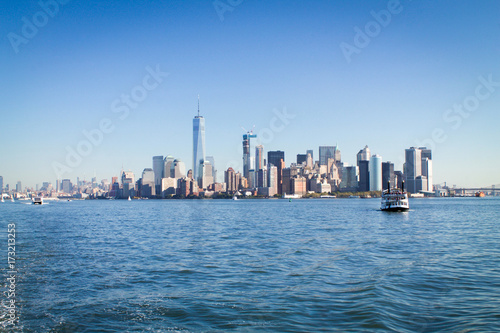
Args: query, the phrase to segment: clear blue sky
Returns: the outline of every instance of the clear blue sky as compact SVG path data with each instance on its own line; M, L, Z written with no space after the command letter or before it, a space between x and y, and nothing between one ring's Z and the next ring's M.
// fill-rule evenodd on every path
M141 170L152 165L152 156L169 154L181 159L191 168L192 150L192 119L196 112L199 93L202 114L206 119L206 155L214 155L219 175L230 165L241 170L241 126L250 129L255 125L255 132L274 128L273 139L264 141L265 151L283 149L288 163L295 161L295 155L313 148L317 159L319 145L340 145L344 162L355 163L355 154L366 145L401 170L405 149L429 138L433 141L434 182L463 186L500 184L499 165L500 84L484 87L478 77L500 83L500 1L401 1L384 25L373 25L371 11L387 10L392 1L243 1L221 14L211 1L73 1L63 5L47 7L53 17L40 13L43 9L37 1L0 1L0 26L0 110L1 114L0 173L11 186L18 180L29 186L56 179L53 162L65 164L67 146L74 148L85 138L81 131L98 128L102 119L110 119L113 128L83 161L62 177L74 180L78 177L89 179L96 173L98 180L118 175L122 165L140 177ZM149 69L158 67L169 75L122 120L111 106L114 101L141 85ZM340 45L355 46L356 28L369 28L370 42L360 45L348 62ZM295 116L284 128L273 126L274 110L284 110ZM447 110L465 102L474 111L461 114ZM35 21L40 26L35 33L27 27ZM434 129L442 130L433 140ZM482 100L475 98L478 89Z

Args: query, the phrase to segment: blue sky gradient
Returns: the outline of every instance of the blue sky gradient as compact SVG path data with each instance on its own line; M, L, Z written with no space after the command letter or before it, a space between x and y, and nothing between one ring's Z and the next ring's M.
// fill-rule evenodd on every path
M153 155L172 155L185 161L188 169L192 164L192 118L196 115L198 93L200 97L201 114L206 118L206 155L213 155L220 176L229 165L241 170L241 126L259 133L270 128L277 111L286 110L295 117L263 143L265 150L285 150L288 164L295 161L295 155L314 148L317 160L318 146L339 144L344 162L355 164L356 153L365 146L402 169L404 149L432 139L435 182L471 186L500 185L498 135L500 119L500 84L479 91L489 93L467 117L447 111L476 93L481 77L500 82L500 1L399 1L399 12L348 61L342 52L341 43L353 45L357 26L362 30L373 18L371 11L386 10L393 1L242 1L234 7L221 0L233 10L224 12L222 21L212 1L72 1L59 6L57 13L16 51L9 38L14 33L21 37L25 17L30 23L42 8L39 2L0 1L1 116L0 173L12 187L18 179L28 186L56 180L53 163L65 163L67 145L75 149L85 137L82 132L98 128L101 119L109 119L114 127L81 163L62 176L74 180L78 177L89 179L95 174L99 180L118 175L122 167L133 171L138 179L143 169L151 166ZM149 70L158 67L169 75L123 120L112 109L112 103L141 84ZM437 128L439 140L431 138Z

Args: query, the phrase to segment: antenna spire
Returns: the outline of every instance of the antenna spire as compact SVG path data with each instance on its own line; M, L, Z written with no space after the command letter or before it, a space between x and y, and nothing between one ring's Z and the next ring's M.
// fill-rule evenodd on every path
M200 116L200 112L199 101L199 93L198 95L198 118Z

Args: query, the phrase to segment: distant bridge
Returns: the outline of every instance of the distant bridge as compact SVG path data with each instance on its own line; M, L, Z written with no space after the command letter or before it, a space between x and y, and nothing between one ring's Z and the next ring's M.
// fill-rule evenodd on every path
M493 185L490 187L481 187L473 188L475 187L467 188L453 188L449 189L455 191L455 193L459 192L464 193L473 191L476 192L495 193L500 193L500 185Z

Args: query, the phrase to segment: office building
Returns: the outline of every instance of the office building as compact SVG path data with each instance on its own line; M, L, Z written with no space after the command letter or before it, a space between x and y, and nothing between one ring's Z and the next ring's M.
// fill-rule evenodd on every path
M359 167L357 166L344 166L342 169L342 178L340 184L340 189L344 191L348 191L353 192L357 191L358 187L359 177Z
M265 168L259 170L257 173L257 187L260 188L267 187L267 178L268 174L267 171L267 167L263 167Z
M433 160L428 157L424 157L424 154L422 154L422 160L421 164L422 170L422 176L426 177L427 181L427 186L423 191L433 192L433 184L432 165L432 161Z
M294 176L290 181L290 193L301 196L305 195L307 193L306 184L306 178L301 176Z
M335 147L333 146L320 146L319 149L319 164L322 165L327 165L329 157L330 158L334 158Z
M269 191L268 196L273 196L278 193L278 167L273 165L269 165L268 168L268 173L267 180L268 182L267 186L269 187Z
M273 165L277 167L277 192L278 194L282 194L282 171L285 167L285 153L282 151L269 151L268 153L268 157L267 161L269 166Z
M186 176L186 168L184 162L179 159L175 159L171 164L170 169L170 177L173 178L178 179L182 178Z
M427 177L426 177L422 175L418 175L415 180L416 188L416 192L427 191L428 186L428 182Z
M341 162L341 152L339 147L337 143L335 147L334 145L334 157L333 155L336 164L337 164L338 167Z
M379 155L372 155L369 162L369 171L370 187L370 191L381 191L382 189L382 157Z
M237 191L238 189L238 182L236 178L236 174L233 168L229 167L225 172L224 178L226 185L226 191L231 194Z
M165 157L163 163L163 173L162 178L165 178L172 177L172 170L174 163L175 159L173 156L169 155Z
M422 191L433 192L434 192L433 185L433 180L432 159L432 154L431 149L427 149L426 147L422 147L421 150L421 156L422 160L421 164L422 170L422 175L426 177L427 181L427 188Z
M306 161L306 166L307 168L311 168L312 170L314 163L313 158L311 153L308 151L309 152L305 155L307 156Z
M206 156L206 160L211 164L212 168L212 174L213 182L216 183L217 181L217 171L215 165L215 160L213 156Z
M251 169L254 169L255 161L255 157L251 157L251 152L253 147L252 140L250 139L257 138L257 137L258 136L251 131L243 135L243 143L242 141L243 149L243 176L248 179L249 177L249 173Z
M402 171L394 171L394 183L396 188L402 189L402 183L404 180L404 176Z
M369 160L359 160L358 162L359 174L359 183L358 190L361 192L365 192L370 190L370 185L369 164Z
M3 193L3 187L4 189L3 182L3 176L0 176L0 193Z
M135 192L136 188L135 179L133 172L129 171L122 171L121 180L122 185L121 192L120 196L124 198L131 197L135 196Z
M134 179L135 177L133 173L134 172L128 171L122 171L121 180L122 185L125 184L132 184L136 181Z
M311 149L306 151L306 155L309 154L310 154L311 158L314 164L314 159L313 150Z
M206 190L210 184L214 183L212 172L212 166L209 161L204 161L204 162L200 164L199 168L201 175L198 180L198 187L201 191L201 189Z
M357 153L357 159L358 167L360 161L369 161L370 159L370 150L367 145L364 148Z
M417 193L420 191L432 191L432 155L431 150L424 147L417 148L415 147L411 147L405 150L405 163L404 174L407 191L411 193ZM422 176L425 178L419 178L417 183L417 177Z
M162 156L154 156L153 159L153 165L154 177L156 189L158 192L161 185L161 179L165 176L163 175L164 171L164 157Z
M171 177L167 177L162 179L161 192L162 198L164 198L169 195L176 195L176 190L179 182L180 186L180 194L184 193L185 196L186 194L186 188L184 188L184 192L183 193L182 186L184 184L185 187L185 182L183 184L182 180L186 178L176 179ZM189 194L190 190L189 191L190 186L188 186L188 192L187 196Z
M202 174L200 170L200 166L205 160L206 155L205 144L205 119L200 115L199 102L199 97L198 100L198 114L194 117L193 122L193 178L196 179L201 178Z
M263 151L264 147L261 145L257 145L255 151L255 171L257 172L262 169L263 169L264 165Z
M269 151L267 155L268 157L267 159L268 165L272 165L271 164L277 167L281 166L280 165L280 160L285 161L285 155L284 151Z
M140 191L142 197L151 197L156 195L155 176L156 176L154 170L150 168L145 168L143 171L141 181L141 187Z
M297 158L296 161L297 165L302 165L300 164L306 163L307 165L307 156L309 155L305 154L297 154Z
M68 179L63 179L62 181L62 185L61 187L63 192L67 194L71 194L73 186L70 180Z
M395 179L394 168L394 164L390 162L383 162L382 165L382 189L387 191L388 187L388 182L390 182L390 187L393 188L396 186Z

